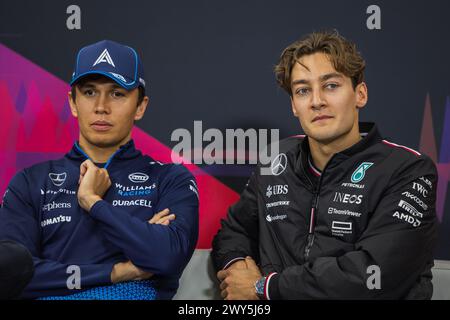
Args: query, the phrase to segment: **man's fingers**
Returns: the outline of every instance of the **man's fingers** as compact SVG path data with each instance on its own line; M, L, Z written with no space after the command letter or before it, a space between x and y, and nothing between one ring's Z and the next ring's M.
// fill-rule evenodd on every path
M221 291L221 295L223 299L226 299L227 295L227 291L226 290L222 290L224 291Z
M167 208L163 210L154 215L149 221L149 223L155 223L161 218L164 216L169 214L170 212L171 211Z
M249 256L248 255L245 259L246 265L247 263L247 268L250 268L255 269L255 268L259 270L258 266L257 266L255 261Z
M83 173L83 176L85 173L89 168L96 167L94 163L89 159L87 160L85 160L80 166L80 173Z
M82 180L82 179L86 173L87 171L87 167L88 169L87 165L86 161L84 162L80 165L80 175L78 183L80 184Z
M175 214L171 214L167 216L165 216L163 217L154 222L150 222L149 220L149 223L158 224L169 225L170 223L170 221L175 220Z
M89 160L85 160L80 166L80 173L79 184L86 173L88 169L89 168L93 166L96 167L94 163L91 160L87 159Z
M229 272L227 271L229 270L222 270L218 272L217 275L218 280L222 282L227 276Z
M225 290L228 286L228 284L226 280L222 281L220 284L220 288L221 290Z
M84 176L87 170L87 167L84 163L80 165L80 176Z

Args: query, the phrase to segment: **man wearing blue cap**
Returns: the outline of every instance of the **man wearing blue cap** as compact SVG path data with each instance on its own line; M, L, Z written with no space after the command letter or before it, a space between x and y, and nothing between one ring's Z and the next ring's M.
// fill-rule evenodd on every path
M176 292L179 278L194 251L198 235L198 192L194 177L182 166L160 163L136 150L130 135L134 122L143 118L148 102L145 90L143 66L135 50L112 41L105 40L83 48L78 52L69 95L71 112L78 120L80 131L79 140L63 158L38 164L19 172L9 184L0 214L0 239L14 240L26 246L33 256L35 272L33 278L22 294L22 298L63 299L171 299Z

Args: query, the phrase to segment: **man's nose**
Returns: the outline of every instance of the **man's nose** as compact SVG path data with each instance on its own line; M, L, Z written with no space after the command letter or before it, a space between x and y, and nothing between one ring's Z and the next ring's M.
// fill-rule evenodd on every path
M323 93L321 89L322 88L315 88L314 90L313 88L312 96L311 107L314 109L320 109L324 107L325 105L325 101L323 98Z
M96 100L95 109L95 113L99 113L100 114L105 113L109 113L109 104L107 95L105 93L101 93Z

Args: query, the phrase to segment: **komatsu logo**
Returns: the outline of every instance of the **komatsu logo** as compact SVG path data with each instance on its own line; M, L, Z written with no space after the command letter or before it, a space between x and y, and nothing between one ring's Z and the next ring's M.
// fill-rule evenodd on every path
M71 221L71 216L65 216L61 215L56 217L47 219L41 221L41 227L46 227L46 226L60 223L65 222L70 223Z

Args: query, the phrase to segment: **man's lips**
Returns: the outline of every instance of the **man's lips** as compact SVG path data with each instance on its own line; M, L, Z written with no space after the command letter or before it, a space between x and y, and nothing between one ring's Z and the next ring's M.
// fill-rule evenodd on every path
M106 121L96 121L92 123L90 125L94 130L99 131L106 131L112 128L112 124Z
M313 118L312 122L316 122L316 121L329 119L333 118L332 116L324 115L319 115L321 116L317 116Z

